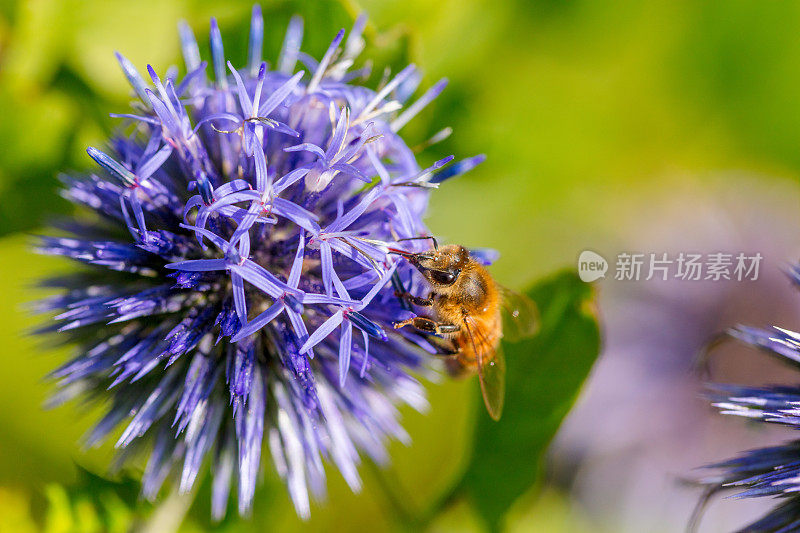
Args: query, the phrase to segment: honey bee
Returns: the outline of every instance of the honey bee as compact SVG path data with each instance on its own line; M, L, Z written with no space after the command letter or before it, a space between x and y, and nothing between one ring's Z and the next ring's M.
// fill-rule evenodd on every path
M455 376L478 373L483 399L488 413L495 421L501 417L505 395L505 363L500 343L502 336L519 338L531 335L535 332L538 314L535 305L527 298L512 292L497 284L485 267L462 246L449 245L439 248L433 239L434 250L416 253L390 248L389 252L403 256L420 272L430 285L431 291L426 299L399 290L397 295L410 304L431 309L429 316L417 316L394 324L395 329L411 326L422 332L438 336L448 341L448 371Z

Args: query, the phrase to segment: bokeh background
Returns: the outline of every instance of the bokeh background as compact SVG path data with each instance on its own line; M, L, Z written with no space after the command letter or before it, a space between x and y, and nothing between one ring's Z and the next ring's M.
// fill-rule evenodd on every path
M425 87L445 75L452 82L443 95L404 131L411 146L446 125L456 133L434 149L434 155L487 153L487 163L434 193L428 223L445 241L499 249L502 258L492 269L502 283L519 289L559 267L573 266L581 249L594 249L612 261L618 252L761 252L766 258L759 281L745 283L599 282L599 299L606 347L576 406L553 445L547 483L519 499L505 517L507 531L682 531L700 492L681 481L699 474L692 468L749 447L790 437L715 416L701 398L702 378L691 371L694 354L712 334L734 323L800 325L800 301L780 272L800 251L800 6L797 2L578 0L381 0L296 2L262 1L267 17L266 57L276 56L289 16L298 11L306 20L305 50L319 57L338 28L348 27L361 9L369 13L368 43L375 54L396 61L413 60L426 72ZM84 453L76 443L97 413L82 405L43 411L49 385L43 377L67 352L25 335L37 322L24 305L41 293L32 285L39 276L65 267L60 261L29 254L30 235L40 232L49 217L70 209L57 195L57 172L90 168L85 146L99 144L116 123L107 114L127 107L128 89L111 52L120 50L139 67L151 62L159 71L179 62L176 20L187 19L202 42L211 16L218 17L229 57L243 59L251 1L166 0L114 1L1 0L0 9L0 352L0 531L32 531L59 524L51 508L88 480L82 469L102 473L112 453L108 447ZM412 504L422 506L458 475L469 453L466 444L479 410L470 383L445 382L430 386L432 409L428 415L407 412L404 419L414 444L393 446L394 472ZM352 495L338 476L331 475L329 500L313 509L310 523L299 523L284 491L268 467L256 524L227 524L232 530L333 531L391 530L394 526L376 479L366 472L363 494ZM752 383L786 380L783 370L752 351L728 347L712 362L714 380ZM764 509L764 504L714 501L703 521L701 531L729 531ZM433 522L433 531L480 531L483 526L468 503L458 503ZM136 488L123 481L107 498ZM184 527L190 532L204 527L190 520Z

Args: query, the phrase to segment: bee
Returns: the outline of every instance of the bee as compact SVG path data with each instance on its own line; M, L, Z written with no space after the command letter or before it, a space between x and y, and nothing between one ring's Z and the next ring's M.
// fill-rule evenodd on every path
M519 338L535 333L538 314L534 303L527 298L503 288L494 280L485 267L461 245L449 245L439 248L433 237L425 237L433 240L434 250L416 253L390 248L389 252L402 256L419 271L432 288L427 298L419 297L398 289L398 296L410 304L430 309L428 316L416 316L394 324L395 329L411 326L422 332L441 337L447 342L448 370L453 377L478 373L483 399L488 413L496 421L502 415L505 393L505 363L500 343L504 335Z

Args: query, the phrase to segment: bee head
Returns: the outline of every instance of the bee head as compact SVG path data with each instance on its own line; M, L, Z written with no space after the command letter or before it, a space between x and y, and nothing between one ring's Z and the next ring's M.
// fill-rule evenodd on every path
M469 253L464 247L457 245L448 245L440 248L424 252L409 254L402 254L411 264L415 266L431 285L435 289L441 289L453 286L464 268L469 263Z

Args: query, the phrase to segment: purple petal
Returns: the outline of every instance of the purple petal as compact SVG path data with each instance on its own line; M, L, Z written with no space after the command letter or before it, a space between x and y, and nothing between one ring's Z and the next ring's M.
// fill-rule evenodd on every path
M252 339L248 339L243 342L238 343L235 347L232 362L232 371L228 378L231 397L234 402L234 408L238 410L237 402L245 401L251 390L254 376L253 372L256 357L255 352L255 343Z
M340 309L319 326L310 336L302 346L299 351L300 353L304 353L311 349L328 336L343 320L343 315L344 311Z
M324 241L320 242L321 269L324 289L327 295L332 297L333 293L333 288L332 279L335 274L333 269L332 252L330 244Z
M367 20L367 16L365 12L361 12L356 18L347 39L344 44L345 54L351 57L353 57L360 52L363 47L363 43L362 34L366 26Z
M324 294L310 293L303 293L301 299L303 305L311 305L315 304L324 305L334 305L352 307L357 305L361 302L350 299L341 298Z
M145 91L147 84L138 71L128 59L118 52L114 53L128 81L144 104L147 104L149 100Z
M154 501L160 489L167 477L171 469L173 456L179 443L174 437L168 426L162 426L161 430L158 434L149 459L146 465L142 478L142 496L149 501Z
M431 166L416 173L412 176L408 178L401 178L396 181L400 182L416 182L429 180L432 174L449 163L455 158L451 155L437 161Z
M159 97L166 109L168 114L173 117L177 117L176 111L164 85L152 66L148 64L147 67L148 72L157 90ZM167 79L167 83L169 83L170 79Z
M163 146L160 150L142 164L137 170L137 174L141 181L147 180L152 174L158 170L169 157L173 150L169 144Z
M237 315L241 324L247 324L247 314L245 296L244 286L242 277L237 272L233 271L231 274L232 287L234 300L234 304L236 309Z
M358 219L372 204L383 191L382 187L374 187L365 195L357 205L350 209L347 213L333 221L326 229L326 233L340 232L346 229Z
M364 355L362 365L359 374L360 378L364 379L368 367L369 355L369 337L366 332L362 330L362 334L364 343Z
M239 274L242 278L274 298L278 298L285 292L293 292L293 290L284 284L273 275L259 265L248 259L241 265L233 265L230 267L232 272Z
M222 520L226 513L229 497L234 464L236 459L235 441L233 437L233 432L226 431L223 443L220 446L221 450L218 455L212 468L213 475L211 504L212 508L212 518L217 521Z
M227 90L227 79L225 67L224 50L223 43L216 18L211 17L210 26L210 45L212 56L213 67L216 81L223 90Z
M130 189L126 195L127 198L131 204L138 227L140 232L141 238L145 243L147 240L147 232L145 224L144 215L138 195L135 189Z
M325 159L325 153L323 149L318 146L314 144L310 143L304 143L288 147L283 149L284 152L290 152L307 151L315 154L321 159Z
M261 63L261 57L263 45L263 36L264 32L263 19L260 5L254 4L252 11L250 34L248 49L248 63L251 76L255 77Z
M187 71L193 71L201 64L199 48L194 35L190 27L184 20L179 23L179 33L183 55Z
M119 198L120 208L126 225L130 233L136 241L140 241L142 237L139 232L138 228L134 224L127 207L125 196L121 195Z
M220 198L229 194L246 190L251 189L251 185L248 181L241 179L235 179L222 185L214 190L214 195Z
M229 60L227 63L228 67L233 75L236 82L239 102L243 112L243 116L246 118L253 117L253 112L252 103L249 97L242 79L239 73L233 66Z
M258 331L275 318L284 310L285 306L282 300L277 300L274 304L251 321L246 324L232 339L232 342L237 342L242 339L249 336Z
M277 197L272 200L272 212L276 215L281 216L290 220L302 228L314 234L318 234L320 230L319 226L316 222L318 216L287 200Z
M217 120L226 120L240 125L242 121L242 117L231 113L224 112L222 113L217 113L211 114L199 120L194 129L196 133L202 125ZM213 123L211 127L215 127Z
M356 327L357 327L364 333L381 340L385 342L388 338L384 330L380 326L357 311L348 312L348 317Z
M269 127L274 131L288 135L296 138L300 138L300 133L290 127L284 123L270 119L272 121L266 124Z
M375 271L371 269L348 279L343 282L344 286L349 290L356 289L372 283L379 275Z
M392 131L397 132L403 127L440 94L446 87L448 83L447 78L442 78L427 91L415 102L410 106L394 120L392 121L391 126Z
M331 165L331 169L340 172L344 174L353 176L362 181L366 183L371 183L371 179L367 177L359 170L354 166L349 164L343 163L336 163Z
M496 250L488 248L473 249L474 248L469 250L470 255L474 258L481 264L485 266L489 266L498 260L500 256L499 252Z
M394 263L384 274L380 279L370 290L361 301L361 306L360 304L359 310L367 306L375 296L384 287L387 282L391 279L392 275L397 267L397 263Z
M253 108L254 110L258 110L259 108L267 66L266 63L262 62L261 63L258 70L257 83L255 93L254 91Z
M349 369L352 347L352 325L349 320L345 320L341 331L339 346L339 384L342 389L344 386Z
M268 191L271 185L268 174L266 157L260 143L257 143L253 148L253 152L255 164L256 176L256 188L263 193Z
M309 337L307 329L301 315L290 308L287 308L286 311L293 328L298 341L305 344ZM313 350L310 348L305 351L301 349L298 353L314 358Z
M195 226L184 224L179 224L180 227L194 232L199 234L209 239L221 250L225 250L228 243L221 237L206 229Z
M399 73L376 94L359 113L359 116L368 116L375 108L392 91L416 71L416 65L410 64Z
M346 107L341 110L339 119L335 128L328 147L325 153L325 160L332 161L337 154L342 150L348 129L350 120L349 118L350 112L349 108Z
M157 119L151 117L132 114L118 113L112 113L108 115L113 118L126 118L144 122L155 125L159 125L161 122ZM143 89L143 93L145 97L147 96Z
M172 367L164 376L159 383L152 391L147 398L137 410L133 418L120 437L115 446L118 448L123 448L129 444L135 439L143 435L148 428L155 422L159 409L162 405L170 401L169 397L170 391L175 391L173 384L178 376L177 367Z
M194 81L200 79L204 79L205 75L205 70L207 66L207 61L203 61L198 64L198 66L189 72L175 89L176 96L183 96Z
M345 34L345 30L341 29L333 40L316 69L312 78L307 87L307 92L311 93L316 91L321 80Z
M296 251L287 283L291 287L296 288L299 282L302 270L305 250L305 232L300 232L297 251Z
M294 70L301 44L303 35L303 19L295 14L290 20L288 27L279 56L279 70L284 73L289 74Z
M165 267L169 269L185 271L198 272L213 271L226 270L228 266L226 259L201 259L199 260L189 260L166 264Z
M230 246L235 246L241 244L239 252L240 256L245 257L249 256L249 231L256 221L264 206L258 202L253 202L240 222L239 225L233 234L230 241Z
M286 189L304 177L309 173L310 169L311 168L301 167L290 172L283 176L274 183L273 189L275 194L279 194Z
M180 131L174 115L167 107L150 89L146 89L146 94L152 107L161 121L163 126L166 130L174 135L176 133Z
M435 183L440 183L452 177L468 172L484 161L485 161L486 157L483 153L463 160L456 163L436 174L431 178L430 182Z
M181 475L179 491L185 494L190 492L195 483L203 461L211 448L216 442L218 431L223 419L225 405L218 402L211 402L201 411L196 411L192 421L192 427L196 422L201 428L195 433L188 432L186 439L187 446L183 469Z
M263 102L259 108L259 116L266 117L293 92L305 72L302 71L297 73L293 76L277 89Z
M137 183L136 176L124 166L103 152L93 147L89 147L87 150L88 155L99 165L109 172L113 176L121 181L124 185L131 186Z
M264 377L257 369L247 403L247 409L240 411L236 426L239 440L239 513L245 516L249 514L254 494L259 471L267 397L264 384Z

